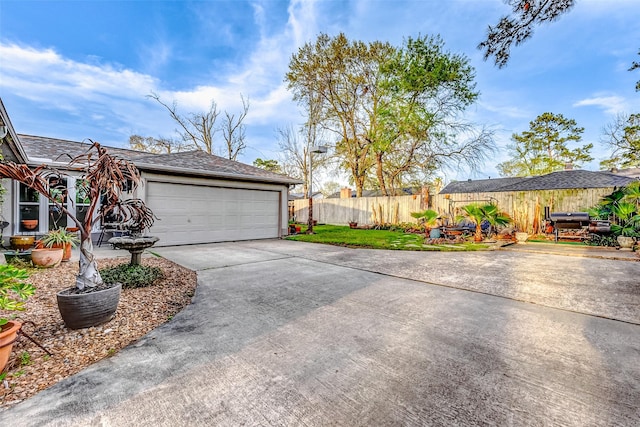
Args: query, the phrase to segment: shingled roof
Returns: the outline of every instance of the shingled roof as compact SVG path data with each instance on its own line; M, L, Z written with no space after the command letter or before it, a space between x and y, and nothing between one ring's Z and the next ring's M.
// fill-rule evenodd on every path
M88 140L80 142L52 138L20 134L18 136L21 145L32 163L40 164L44 162L49 163L55 162L68 163L69 160L87 152L92 143ZM111 154L129 160L134 160L135 158L150 155L147 153L125 149L105 146Z
M276 173L206 153L200 150L182 152L167 154L147 154L143 157L138 157L133 160L140 170L152 170L185 174L208 175L215 177L263 181L296 184L301 181Z
M610 172L600 171L572 170L554 172L541 176L522 178L501 178L497 179L453 182L447 185L439 194L465 193L498 192L547 190L617 187L625 186L634 181L634 178L614 174Z
M140 170L155 171L175 175L205 176L214 178L233 179L258 182L267 182L291 184L296 184L301 182L290 177L206 153L198 150L194 151L165 154L156 154L113 147L104 146L112 154L121 158L133 161ZM90 142L77 142L52 138L24 135L18 135L19 140L29 159L29 164L54 163L66 163L71 159L86 152L90 146Z
M531 178L515 177L510 177L508 178L487 179L479 180L455 181L450 183L441 190L439 194L468 193L495 192L498 191L504 191L500 188L526 180Z

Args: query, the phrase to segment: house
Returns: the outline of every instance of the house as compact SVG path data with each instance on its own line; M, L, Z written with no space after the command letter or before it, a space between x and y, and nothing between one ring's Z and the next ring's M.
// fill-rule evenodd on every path
M158 218L149 233L160 238L158 246L193 244L256 239L277 238L287 234L287 203L289 187L301 182L289 177L199 151L164 154L154 154L118 148L105 147L112 154L132 161L141 171L142 185L134 196L142 199ZM0 125L8 132L2 138L1 150L5 159L35 167L44 164L64 170L70 158L83 154L91 144L87 142L77 142L37 136L16 134L0 98ZM1 213L8 225L3 231L4 235L34 234L41 235L54 228L73 225L59 215L49 201L17 182L2 180L6 191ZM70 176L62 183L68 190L68 204L81 218L88 203L83 197L77 172L68 171ZM26 228L22 220L38 220L34 228ZM101 229L93 229L95 240L99 236Z

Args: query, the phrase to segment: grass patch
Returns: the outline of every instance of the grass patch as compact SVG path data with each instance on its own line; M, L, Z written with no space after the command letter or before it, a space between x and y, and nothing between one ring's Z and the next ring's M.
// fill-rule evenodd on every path
M393 250L436 251L469 251L487 249L489 245L467 242L458 244L432 245L426 244L424 234L407 233L400 231L365 229L352 229L347 226L325 225L319 225L313 227L315 234L305 234L306 226L302 230L300 234L290 236L286 239L314 243L319 243L358 248L388 249Z

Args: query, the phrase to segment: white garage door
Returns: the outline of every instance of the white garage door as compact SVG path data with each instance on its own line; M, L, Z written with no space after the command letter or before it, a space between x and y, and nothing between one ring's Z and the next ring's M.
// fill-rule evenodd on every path
M149 233L160 238L158 246L258 239L279 237L279 193L275 191L267 191L156 182L147 182L147 204L158 218Z

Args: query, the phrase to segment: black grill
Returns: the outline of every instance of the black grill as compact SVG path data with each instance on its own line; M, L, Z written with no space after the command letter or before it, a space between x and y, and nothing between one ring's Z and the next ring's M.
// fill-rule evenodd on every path
M556 243L559 238L582 239L588 238L589 233L600 234L605 234L610 232L610 221L595 220L591 220L588 212L557 212L548 214L547 222L553 229Z

